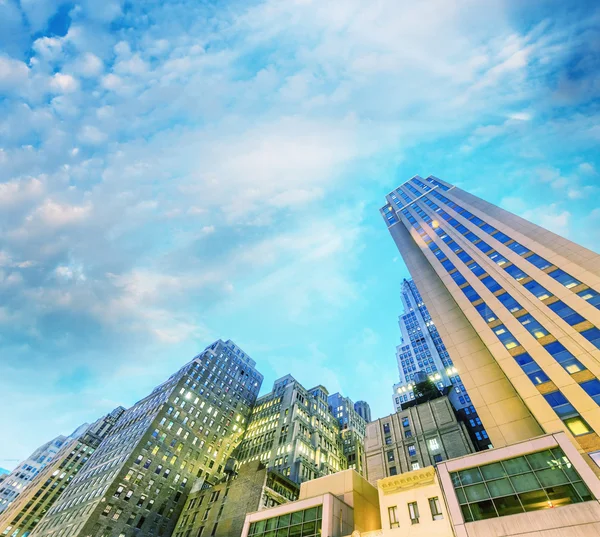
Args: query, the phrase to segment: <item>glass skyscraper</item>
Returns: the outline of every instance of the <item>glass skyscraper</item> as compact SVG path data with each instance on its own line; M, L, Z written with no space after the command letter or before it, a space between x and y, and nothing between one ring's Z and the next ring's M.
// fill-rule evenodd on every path
M398 411L414 400L415 377L423 373L443 391L448 391L450 402L468 428L472 441L478 449L487 449L491 446L488 436L466 390L459 373L451 359L434 322L431 317L416 286L412 280L404 280L402 286L402 300L405 312L398 318L402 337L401 345L397 346L396 355L400 380L393 386L393 399L395 410Z
M499 447L548 432L564 430L581 452L596 460L600 452L600 380L600 255L432 176L425 179L415 176L388 195L381 213L418 289L493 445Z

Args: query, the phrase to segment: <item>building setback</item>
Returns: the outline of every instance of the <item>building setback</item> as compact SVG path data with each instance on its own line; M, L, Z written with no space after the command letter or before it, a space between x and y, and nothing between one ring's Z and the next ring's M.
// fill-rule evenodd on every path
M243 441L236 453L236 458L241 465L254 461L260 461L269 468L277 471L297 483L323 476L347 468L338 421L329 411L327 390L321 386L307 390L289 374L273 382L273 390L257 400Z
M193 482L199 477L210 484L223 477L225 463L240 440L262 382L262 375L256 371L254 361L232 342L219 340L207 348L143 399L126 411L85 465L31 535L62 537L121 537L171 534Z
M299 492L298 485L276 472L267 469L265 465L258 461L241 466L240 471L228 475L220 482L214 485L204 485L198 490L191 492L179 519L175 532L175 537L239 537L242 532L246 513L258 511L296 500Z
M474 452L474 447L464 425L458 421L449 400L445 395L374 421L367 425L365 444L365 452L368 481L375 485L377 480L432 465L448 459L465 455Z
M387 202L381 212L417 286L490 438L496 448L547 432L563 430L585 455L597 460L600 449L600 379L600 255L434 177L422 178L415 176L387 196Z
M371 412L370 407L368 403L364 401L357 401L354 405L355 410L368 424L371 420Z
M466 425L476 450L492 448L487 434L457 370L452 361L417 288L413 281L404 280L402 286L402 300L405 312L399 317L399 325L402 336L402 343L397 348L396 354L400 380L394 387L393 400L396 412L414 400L414 389L418 374L423 373L443 391L447 388L451 388L448 395L452 405Z
M46 465L0 516L0 535L8 535L12 537L27 537L64 491L69 484L85 464L106 435L125 411L124 407L118 407L110 413L86 428L85 432L77 438L67 441L56 454L51 462Z
M364 457L364 441L367 422L356 412L354 403L349 399L337 393L328 396L329 411L336 417L340 426L340 435L342 439L344 454L347 460L349 469L354 469L361 475L365 475L366 471Z

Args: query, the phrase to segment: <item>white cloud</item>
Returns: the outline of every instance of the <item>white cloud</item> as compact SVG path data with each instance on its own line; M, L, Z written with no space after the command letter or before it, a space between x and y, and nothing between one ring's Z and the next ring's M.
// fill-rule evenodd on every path
M57 202L51 199L48 199L34 211L31 215L27 217L27 221L33 223L38 223L44 226L48 226L54 228L58 228L82 222L88 218L92 212L92 207L91 203L83 205L73 205Z
M585 174L594 175L597 173L592 163L584 162L579 165L579 171Z
M51 81L50 86L55 92L68 93L76 92L79 88L79 83L72 75L60 73L56 73L53 77Z
M5 91L13 91L18 89L24 85L28 80L29 70L26 64L20 61L10 58L4 56L0 56L0 90Z

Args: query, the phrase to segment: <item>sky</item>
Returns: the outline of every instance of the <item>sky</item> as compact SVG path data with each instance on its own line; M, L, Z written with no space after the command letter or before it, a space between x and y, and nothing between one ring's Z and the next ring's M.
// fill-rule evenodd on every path
M397 377L394 348L399 344L400 282L409 275L378 212L388 192L415 174L433 174L592 249L600 251L600 11L597 2L438 0L284 0L242 1L0 0L0 395L0 466L11 468L43 442L93 420L119 405L130 406L216 339L232 339L252 357L265 377L261 393L269 392L273 380L290 372L308 388L318 384L370 403L374 419L393 412L391 388Z

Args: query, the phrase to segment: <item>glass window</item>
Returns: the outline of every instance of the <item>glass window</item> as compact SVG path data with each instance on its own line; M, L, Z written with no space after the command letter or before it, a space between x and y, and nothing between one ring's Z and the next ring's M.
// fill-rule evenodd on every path
M580 385L584 390L596 403L600 405L600 381L597 379L593 379L582 383Z
M537 339L544 337L550 333L530 314L526 314L518 318L519 322Z
M494 321L498 318L497 317L489 307L485 303L481 303L475 307L485 321L489 323Z
M581 284L581 282L567 273L560 269L556 269L548 273L548 275L566 287L571 288Z
M475 244L476 248L477 248L483 252L485 253L491 250L492 250L492 248L489 244L482 240L479 243Z
M543 395L546 400L569 429L574 436L590 433L591 429L585 420L581 417L577 411L569 402L559 390L549 393Z
M494 235L494 238L504 244L505 243L512 239L511 238L505 234L499 231L499 232Z
M503 266L508 263L508 260L503 256L497 252L492 252L488 257L493 261L500 266Z
M453 273L452 272L451 276L458 286L460 286L466 283L467 283L467 281L462 275L460 272L457 271Z
M504 306L512 313L513 313L523 308L509 293L504 293L497 296L498 300L503 303Z
M441 509L440 503L438 497L432 497L434 498L429 498L429 504L432 517L433 520L439 520L443 519L443 515Z
M581 335L598 348L600 348L600 330L594 326L593 328L580 332Z
M544 346L545 350L552 355L555 360L560 363L565 370L571 374L576 373L585 369L585 368L559 341L555 341Z
M495 292L503 288L489 275L480 280L491 292Z
M593 496L560 448L553 448L522 456L513 458L450 474L465 521L480 520L493 517L499 517L541 509L545 509L566 504L587 501ZM464 474L470 482L472 476L483 476L484 481L473 484L466 484L462 477Z
M543 270L551 266L553 264L548 261L540 256L534 253L534 254L525 259L540 269Z
M475 262L474 262L467 266L476 276L480 276L486 273L486 271L479 265Z
M477 293L472 287L471 285L467 285L466 287L462 288L462 290L466 297L472 302L474 302L480 299L480 297Z
M410 502L412 503L408 503L408 507L409 515L411 520L411 524L418 524L419 522L419 514L417 502Z
M519 281L524 279L528 277L528 275L518 267L516 265L512 265L510 266L505 268L504 270L509 274L516 280Z
M492 329L494 332L507 349L511 349L520 345L520 344L512 334L508 330L504 325L500 325Z
M397 506L391 506L393 507L388 507L388 516L389 520L390 528L391 529L399 527L399 523L397 515Z
M559 299L558 301L554 303L547 306L571 326L585 321L585 319Z
M577 293L580 297L589 302L594 306L600 310L600 293L592 289L588 289Z
M507 245L508 248L514 251L518 254L521 255L525 254L530 251L529 249L519 243L515 241L509 245Z
M533 280L523 285L525 288L529 290L532 294L538 298L538 299L543 300L552 296L546 289L534 280Z

